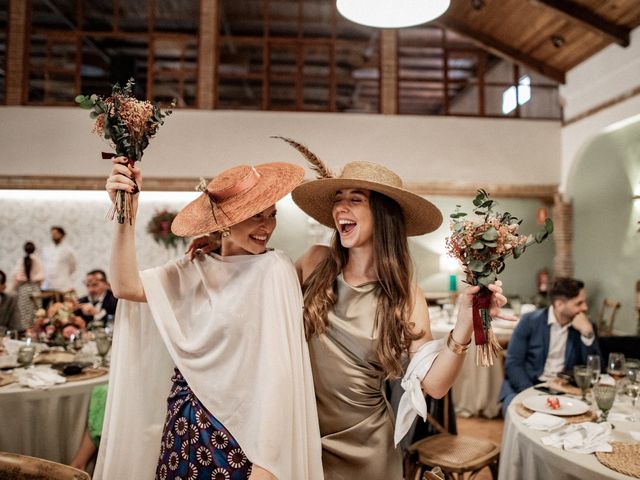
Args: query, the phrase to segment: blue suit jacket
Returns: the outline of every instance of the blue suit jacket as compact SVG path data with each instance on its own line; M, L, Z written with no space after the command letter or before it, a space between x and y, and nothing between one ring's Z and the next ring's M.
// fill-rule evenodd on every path
M550 338L550 327L548 323L548 307L523 315L515 329L509 343L505 367L505 378L501 388L499 400L503 400L508 396L522 391L538 383L538 379L543 372L548 353ZM568 330L567 343L565 357L565 369L572 369L574 365L586 363L587 356L591 354L600 354L597 338L589 347L583 343L577 330L570 326Z

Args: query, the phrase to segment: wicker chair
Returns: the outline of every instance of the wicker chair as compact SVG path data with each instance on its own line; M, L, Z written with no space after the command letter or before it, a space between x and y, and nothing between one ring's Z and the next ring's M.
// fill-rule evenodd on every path
M613 333L613 327L617 311L618 311L621 305L619 301L611 298L605 298L603 301L598 320L598 336L611 336Z
M448 425L441 425L429 415L427 419L440 433L420 440L410 446L408 450L409 457L414 463L413 471L408 472L407 480L419 480L423 478L424 471L428 468L439 466L442 470L446 479L456 479L461 480L465 478L465 474L469 473L469 479L473 479L479 471L486 467L490 469L493 479L496 480L498 475L498 464L500 452L500 447L489 440L469 436L455 435L448 433ZM451 392L445 397L445 402L450 402Z
M69 466L38 458L10 453L0 452L0 479L5 480L91 480L89 474L85 472Z

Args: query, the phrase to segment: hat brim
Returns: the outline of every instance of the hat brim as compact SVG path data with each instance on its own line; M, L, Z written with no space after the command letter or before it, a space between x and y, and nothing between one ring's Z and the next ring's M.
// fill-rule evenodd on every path
M408 236L415 236L433 232L441 225L443 220L442 213L434 204L422 197L402 188L398 188L375 182L363 180L343 178L324 178L306 182L295 188L292 193L293 200L303 211L323 225L336 230L332 212L335 194L338 190L362 188L380 193L396 201L402 209L404 214Z
M275 162L254 166L260 175L258 183L250 189L227 200L217 203L213 209L209 196L206 192L184 207L176 216L171 225L171 229L174 234L181 237L188 237L212 233L235 225L261 212L272 205L292 191L304 179L304 168L284 162Z

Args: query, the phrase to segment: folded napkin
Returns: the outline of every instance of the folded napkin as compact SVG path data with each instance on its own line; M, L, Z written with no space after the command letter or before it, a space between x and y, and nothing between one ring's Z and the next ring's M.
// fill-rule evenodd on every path
M539 412L535 412L530 416L524 420L523 419L523 424L535 430L550 431L559 427L565 425L566 421L565 419L552 415Z
M624 422L629 421L629 415L624 414L622 413L614 412L610 412L607 418L609 422L617 421L621 421Z
M616 386L616 382L614 378L608 374L602 374L599 379L598 383L599 383Z
M20 375L19 383L24 386L34 389L38 389L45 390L57 384L65 383L66 379L54 371L49 369L29 369Z
M612 440L611 436L612 426L608 423L600 423L584 422L582 423L570 425L561 431L551 435L542 438L541 440L544 445L560 448L564 448L564 450L576 453L583 453L588 454L596 452L612 452L613 448L608 442Z
M416 416L420 415L426 422L427 410L426 400L421 388L421 382L426 375L444 345L444 339L433 340L422 345L413 356L402 379L401 385L404 391L399 402L394 435L394 442L396 446L408 432Z

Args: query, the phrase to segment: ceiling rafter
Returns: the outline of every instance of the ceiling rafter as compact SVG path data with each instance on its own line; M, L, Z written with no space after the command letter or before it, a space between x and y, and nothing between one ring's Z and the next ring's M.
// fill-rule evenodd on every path
M435 22L444 28L466 37L473 41L483 48L500 57L528 67L545 76L562 84L565 84L565 72L532 57L506 44L495 38L473 29L464 24L449 17L442 17Z
M531 3L543 6L553 10L574 21L578 22L583 26L598 34L603 35L623 47L628 47L630 43L630 29L624 26L619 25L609 21L582 5L570 0L530 0Z

